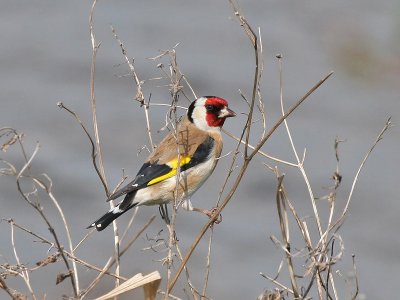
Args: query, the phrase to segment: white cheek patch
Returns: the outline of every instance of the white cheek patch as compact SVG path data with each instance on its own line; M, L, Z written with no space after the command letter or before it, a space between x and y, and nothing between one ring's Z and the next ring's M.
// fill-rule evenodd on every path
M206 116L207 112L204 106L196 106L192 114L193 121L196 126L197 127L202 130L210 132L211 131L220 131L220 128L218 127L213 127L209 126L206 120Z
M205 118L206 114L206 109L203 107L196 106L194 110L192 115L193 121L196 126L197 127L203 130L207 130L210 128L207 123Z

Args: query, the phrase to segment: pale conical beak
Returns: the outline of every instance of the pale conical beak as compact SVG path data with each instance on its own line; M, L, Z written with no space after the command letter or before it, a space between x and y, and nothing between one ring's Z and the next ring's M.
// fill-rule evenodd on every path
M227 107L225 107L221 110L220 111L218 115L218 118L236 117L236 113L232 110Z

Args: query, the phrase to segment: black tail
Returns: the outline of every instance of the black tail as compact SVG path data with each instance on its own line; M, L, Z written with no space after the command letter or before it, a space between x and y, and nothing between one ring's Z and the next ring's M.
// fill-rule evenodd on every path
M95 221L89 226L86 228L90 228L94 227L98 230L96 231L101 231L103 230L118 217L126 212L135 206L136 206L137 203L136 203L123 210L119 209L120 204L114 208Z

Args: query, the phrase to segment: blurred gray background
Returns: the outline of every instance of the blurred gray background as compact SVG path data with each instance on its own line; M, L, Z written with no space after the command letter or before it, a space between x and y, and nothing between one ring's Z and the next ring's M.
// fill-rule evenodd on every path
M316 196L325 196L336 166L333 145L336 136L347 141L340 146L342 185L338 194L338 207L342 208L359 164L389 115L397 125L400 115L400 2L394 0L315 1L252 1L239 2L244 15L253 26L261 28L265 60L262 87L269 127L279 116L279 67L275 55L281 53L284 57L284 93L286 106L291 105L330 70L336 73L302 105L288 121L300 154L307 147L305 167ZM0 127L10 126L25 134L25 146L31 154L38 140L41 147L31 169L35 174L46 173L53 179L54 191L69 221L75 245L87 232L86 226L108 209L103 190L91 164L89 143L75 120L55 105L59 100L78 113L89 127L91 118L89 100L91 49L88 26L88 15L92 1L19 1L3 0L0 4ZM217 95L227 99L239 116L226 122L226 129L239 136L245 121L246 106L237 90L251 97L254 62L252 48L234 16L228 1L99 1L95 13L95 30L100 47L97 58L96 89L99 124L107 177L111 186L117 185L124 168L127 175L133 177L148 153L138 150L148 142L143 111L133 99L136 91L123 60L120 49L111 32L110 25L114 26L124 43L130 57L134 57L138 75L144 80L162 75L154 62L147 59L177 44L178 63L198 95ZM341 275L335 274L341 298L349 297L353 286L351 255L356 254L361 299L392 298L399 283L400 260L398 175L400 146L400 128L393 127L370 158L359 179L347 219L340 232L345 244L343 259L335 268ZM260 276L259 271L275 277L283 252L270 241L270 235L280 236L275 204L276 179L264 164L275 166L274 162L257 156L235 195L223 213L223 222L215 228L208 295L215 299L255 299L263 290L275 287ZM159 261L166 253L140 250L154 243L147 238L155 237L162 228L161 237L166 237L166 230L156 207L144 207L139 212L133 229L138 229L155 213L157 218L144 235L122 259L122 271L127 277L139 272L146 273L158 269L164 277L166 270ZM39 233L49 236L46 226L18 194L12 178L0 177L0 218L11 218ZM32 275L32 283L39 296L47 295L47 299L60 299L62 294L72 295L68 280L55 287L55 274L63 269L61 263L44 268ZM79 256L101 267L113 250L112 230L94 234L77 252ZM304 217L313 215L304 182L296 169L279 166L286 175L286 185L289 196ZM220 162L214 175L191 199L199 207L211 207L215 203L230 161L228 157ZM183 212L178 216L177 233L183 250L187 249L205 222L204 216ZM22 263L31 266L46 256L47 247L34 242L33 237L17 232L16 241ZM289 162L295 160L283 128L262 149ZM196 251L189 265L194 285L202 289L207 243L206 237ZM145 82L145 93L155 103L166 103L170 100L166 80ZM10 245L10 230L7 222L0 222L0 263L15 263ZM159 141L165 133L157 131L164 125L165 108L152 108L150 112L155 140ZM49 200L42 195L42 203L59 232L63 232L59 218ZM14 147L0 156L21 168L23 159ZM85 287L95 276L95 272L80 268L81 286ZM90 293L89 300L112 288L112 279ZM232 150L236 143L226 136L224 154ZM10 286L25 291L19 280L9 280ZM255 124L252 142L258 141L260 124ZM320 209L325 221L327 205L321 200ZM181 284L176 287L176 294L184 298ZM294 237L294 247L302 247L301 243ZM125 224L130 216L123 216L120 224ZM187 101L181 96L181 104L187 106ZM140 291L134 294L139 300L142 296ZM0 299L8 297L1 290ZM298 274L305 271L299 266Z

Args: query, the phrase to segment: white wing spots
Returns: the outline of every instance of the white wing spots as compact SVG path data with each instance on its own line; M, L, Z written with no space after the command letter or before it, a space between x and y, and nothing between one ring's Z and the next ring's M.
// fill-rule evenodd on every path
M133 184L130 186L135 187L139 186L137 185L139 184ZM142 176L143 176L143 175L142 174Z
M119 209L119 205L110 210L110 212L114 214L118 214L123 212L123 210Z
M97 228L101 228L102 226L102 224L100 223L96 225ZM92 225L92 228L95 224L94 222Z

